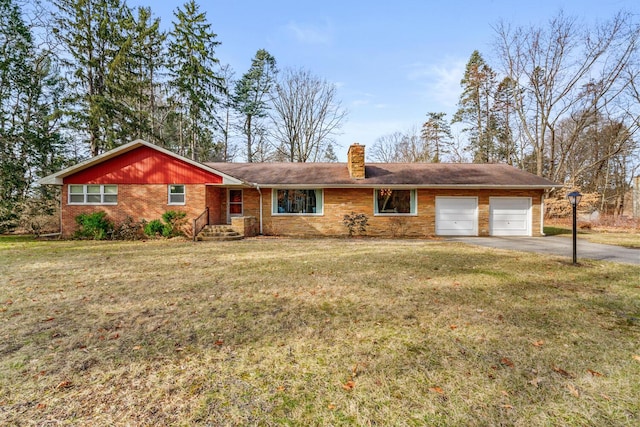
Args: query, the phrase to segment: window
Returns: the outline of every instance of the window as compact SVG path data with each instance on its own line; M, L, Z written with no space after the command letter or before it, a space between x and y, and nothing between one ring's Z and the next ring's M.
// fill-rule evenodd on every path
M323 194L322 190L313 189L309 190L305 189L278 189L273 191L273 214L287 214L310 215L323 213Z
M70 204L106 204L113 205L117 204L118 189L117 185L83 184L72 184L67 188L69 189L68 202Z
M178 185L172 184L174 185L169 185L169 198L168 205L185 205L185 185Z
M243 212L242 195L242 190L236 189L229 189L229 214L232 216L242 216Z
M405 215L416 214L416 190L384 189L376 189L374 198L375 208L375 214L384 215Z

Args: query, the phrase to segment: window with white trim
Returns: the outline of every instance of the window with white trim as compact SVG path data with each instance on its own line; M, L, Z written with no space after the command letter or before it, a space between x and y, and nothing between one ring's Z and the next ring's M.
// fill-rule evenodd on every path
M186 200L185 185L176 184L172 184L168 186L168 205L184 205Z
M416 215L416 190L381 188L383 189L376 189L374 193L374 211L376 215Z
M228 195L229 193L229 214L232 216L243 216L243 194L241 189L230 189Z
M70 184L68 187L68 204L117 205L118 188L118 185L92 184Z
M272 213L275 215L319 215L323 214L323 190L319 189L274 189L272 193L273 197L272 204Z

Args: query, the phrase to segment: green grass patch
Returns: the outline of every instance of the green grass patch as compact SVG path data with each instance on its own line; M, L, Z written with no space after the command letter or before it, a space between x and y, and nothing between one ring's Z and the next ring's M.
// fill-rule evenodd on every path
M559 235L569 234L570 235L572 234L572 230L568 228L559 227L553 226L545 226L544 229L544 234L548 236Z
M454 243L413 240L337 239L248 239L240 242L202 243L167 241L125 242L63 241L22 241L0 245L0 425L62 423L110 425L640 425L640 266L586 261L577 268L562 258L497 250Z

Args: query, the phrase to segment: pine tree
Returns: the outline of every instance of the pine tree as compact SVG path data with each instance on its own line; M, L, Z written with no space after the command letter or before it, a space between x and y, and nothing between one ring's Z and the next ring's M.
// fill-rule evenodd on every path
M35 48L31 31L22 18L20 8L11 0L0 0L0 232L16 226L28 200L34 193L36 180L62 165L62 141L57 128L59 113L57 108L61 92L60 80L55 68L52 55L48 52L40 52ZM47 191L43 192L45 205L52 197Z
M137 13L129 30L130 38L132 42L130 68L130 74L132 78L132 90L129 94L130 107L134 113L131 125L131 138L141 138L154 143L161 143L161 134L162 120L159 113L160 83L161 72L165 67L165 60L164 44L167 35L159 29L161 19L152 17L151 8L139 7Z
M246 138L246 154L247 162L254 162L255 148L253 144L256 134L264 134L264 125L258 121L267 116L268 103L272 95L271 93L275 83L275 79L277 72L275 59L270 53L263 49L259 49L256 53L248 72L244 74L240 80L236 83L234 97L234 101L236 108L243 116L243 121L242 132Z
M70 72L69 86L71 93L67 100L68 112L71 118L70 127L85 135L89 146L90 155L95 156L124 142L129 140L127 124L133 113L124 100L130 92L131 79L129 62L131 58L131 40L126 31L132 24L132 16L128 7L119 0L56 0L55 4L58 8L56 23L56 35L68 54L63 63Z
M459 108L452 119L453 124L459 122L469 126L462 130L469 133L469 145L474 154L474 161L483 163L495 161L495 123L491 113L493 95L496 83L496 73L485 62L480 53L476 50L472 54L466 66L464 76L461 83L463 90L458 104Z
M444 118L447 113L436 113L432 112L427 114L428 119L422 126L422 131L421 136L432 154L431 157L431 161L438 164L442 159L442 155L449 152L448 145L451 143L452 137L450 126L448 122Z
M514 138L513 126L515 121L513 117L515 114L515 91L518 89L516 84L510 77L505 77L496 88L492 110L493 117L495 118L496 132L496 154L499 161L503 161L511 165L517 164L518 160L518 156L516 144Z
M214 144L212 128L218 125L215 115L215 107L220 102L219 95L224 93L224 80L216 74L214 67L220 62L215 56L215 48L220 44L216 39L217 35L211 31L211 24L207 23L206 14L199 11L199 6L192 0L183 5L183 9L178 8L174 15L173 29L170 34L168 67L172 92L172 102L176 109L179 140L177 150L182 154L198 160L207 160L218 157L223 148Z

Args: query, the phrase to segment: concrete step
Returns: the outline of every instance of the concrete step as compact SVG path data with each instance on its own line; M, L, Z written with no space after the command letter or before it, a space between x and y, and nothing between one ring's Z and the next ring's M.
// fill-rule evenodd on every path
M238 234L234 236L208 236L198 235L196 240L201 241L235 241L242 240L243 236L239 234Z
M207 225L198 235L196 240L201 241L226 241L239 240L243 239L243 236L235 231L227 225Z

